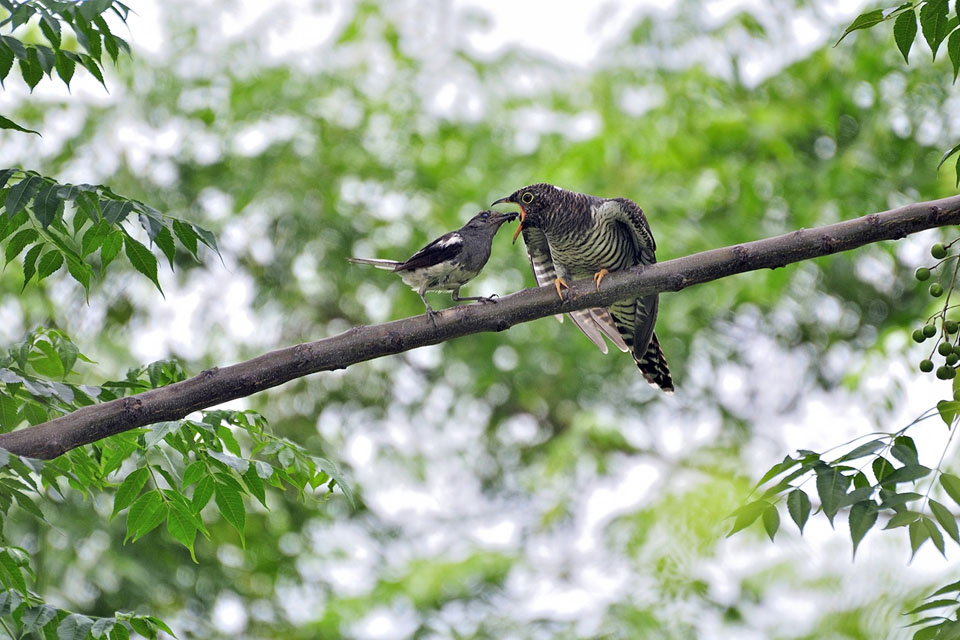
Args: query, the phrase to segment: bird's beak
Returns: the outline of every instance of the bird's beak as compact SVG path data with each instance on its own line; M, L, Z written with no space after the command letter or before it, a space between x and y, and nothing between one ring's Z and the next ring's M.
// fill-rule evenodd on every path
M522 231L526 213L521 205L511 200L509 196L497 200L490 205L493 206L504 203L517 204L520 210L520 222L513 236L513 242L514 244Z

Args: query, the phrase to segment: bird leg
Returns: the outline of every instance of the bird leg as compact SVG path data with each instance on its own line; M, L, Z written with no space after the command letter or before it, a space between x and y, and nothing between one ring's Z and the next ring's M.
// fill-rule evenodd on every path
M569 285L562 277L557 277L554 283L558 294L561 299L564 299L563 289L569 289Z
M454 302L467 301L474 301L482 303L495 303L498 296L497 294L492 294L491 296L461 297L459 296L460 289L459 287L452 291L452 298Z
M429 304L425 296L425 290L419 290L418 293L425 306L426 310L426 315L430 320L435 329L436 327L436 317L438 314Z
M606 268L602 268L601 270L596 273L593 278L596 284L597 291L599 290L601 280L610 272Z

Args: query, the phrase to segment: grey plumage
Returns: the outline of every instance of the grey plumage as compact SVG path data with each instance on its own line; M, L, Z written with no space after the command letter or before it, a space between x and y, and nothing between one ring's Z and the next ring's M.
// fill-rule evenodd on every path
M565 190L550 184L541 183L525 187L494 203L508 202L517 204L521 210L521 223L514 238L522 232L533 271L538 284L554 283L559 294L570 280L593 277L598 287L605 273L626 269L639 264L654 264L656 245L643 211L631 200L624 198L608 199ZM673 383L654 329L658 307L658 295L616 301L608 308L589 309L571 313L571 319L589 339L606 354L607 347L602 336L607 336L619 349L630 352L647 381L667 391L673 391Z
M347 258L351 263L366 264L398 273L403 281L418 293L426 308L427 315L433 319L435 312L426 300L425 293L429 291L452 291L453 301L471 301L490 302L495 297L459 297L461 287L478 275L489 259L493 239L501 225L516 218L516 213L501 213L493 211L481 211L461 228L438 237L404 261L364 258Z

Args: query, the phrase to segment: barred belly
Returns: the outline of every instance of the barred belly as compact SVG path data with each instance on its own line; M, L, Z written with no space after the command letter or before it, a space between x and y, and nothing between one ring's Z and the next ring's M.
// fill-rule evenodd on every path
M549 236L554 262L575 279L579 279L591 277L600 270L616 271L628 268L636 264L638 260L633 242L627 230L615 223L587 229L586 232L575 237L565 236L555 240Z

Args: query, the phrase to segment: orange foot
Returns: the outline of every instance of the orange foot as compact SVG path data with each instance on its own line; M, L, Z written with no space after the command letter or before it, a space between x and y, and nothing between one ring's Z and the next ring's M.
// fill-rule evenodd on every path
M593 278L596 284L597 290L599 290L601 280L610 272L606 268L602 268L599 272L595 273Z
M562 289L568 289L569 287L568 283L564 280L559 277L555 279L555 285L557 292L561 299L565 298L564 297Z

